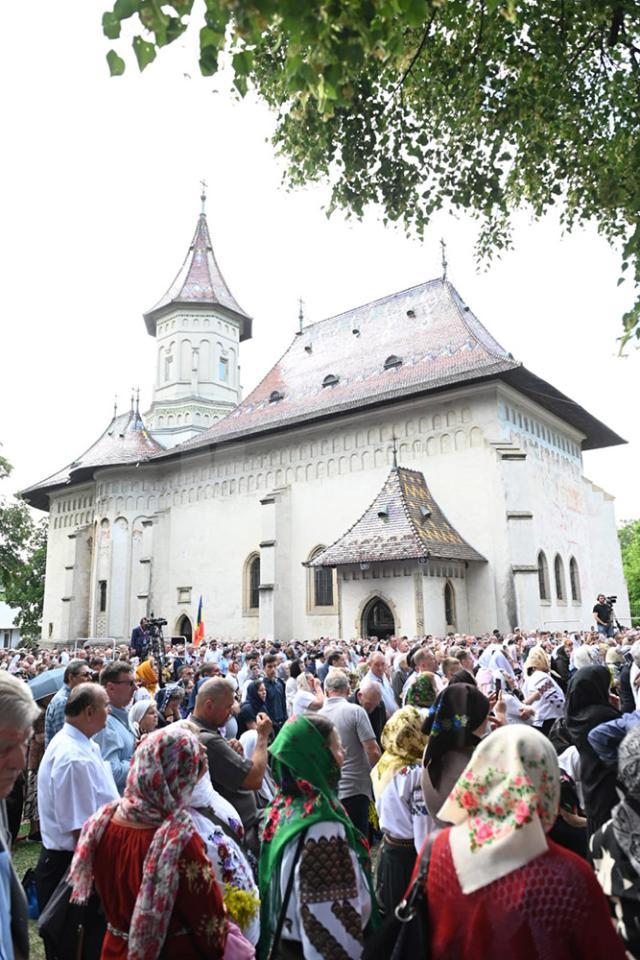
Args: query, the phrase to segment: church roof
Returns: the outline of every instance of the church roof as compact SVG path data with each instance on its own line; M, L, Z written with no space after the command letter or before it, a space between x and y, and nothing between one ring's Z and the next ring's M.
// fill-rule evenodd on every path
M451 283L438 278L307 326L292 341L285 353L254 390L234 410L202 434L173 449L173 453L282 428L423 393L446 389L455 385L497 378L504 380L585 434L583 450L625 442L621 438L568 397L531 373L497 342L463 301Z
M485 561L484 557L468 544L450 523L433 497L421 472L395 466L390 472L380 492L364 513L341 538L308 563L310 567L416 559L428 559L472 561Z
M156 321L171 307L183 305L189 307L196 305L210 307L220 306L234 315L240 320L240 341L251 337L252 320L239 305L231 293L221 272L214 254L205 213L203 211L199 216L194 235L185 259L174 281L161 299L144 316L149 335L156 336Z
M163 449L150 435L147 431L136 403L128 412L119 416L114 416L106 429L94 443L78 458L54 474L21 492L21 496L34 507L46 509L48 501L46 496L55 490L72 483L80 482L92 475L94 468L124 464L133 464L146 460Z

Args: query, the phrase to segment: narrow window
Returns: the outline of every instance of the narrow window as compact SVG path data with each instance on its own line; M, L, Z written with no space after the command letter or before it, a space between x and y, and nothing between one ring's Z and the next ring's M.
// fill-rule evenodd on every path
M249 578L249 608L253 610L259 609L259 597L260 575L260 559L257 555L250 563Z
M549 600L549 589L548 566L546 557L543 551L540 551L538 555L538 570L539 596L541 600Z
M106 612L107 602L107 581L102 579L99 583L99 612Z
M576 602L581 602L581 595L579 571L578 565L575 557L571 557L569 566L570 576L570 580L572 600Z
M554 569L555 579L556 595L557 599L562 601L566 600L566 595L563 563L559 554L557 554L554 561Z
M218 365L218 378L225 383L228 379L228 359L225 357L220 357Z

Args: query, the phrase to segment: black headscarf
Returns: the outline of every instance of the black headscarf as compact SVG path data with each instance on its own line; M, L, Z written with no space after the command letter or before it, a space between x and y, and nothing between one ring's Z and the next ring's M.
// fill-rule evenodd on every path
M463 668L458 670L450 677L448 685L457 684L466 684L477 687L477 683L473 674L469 671Z
M255 720L255 718L259 712L266 712L265 701L258 695L258 688L260 685L264 685L264 679L261 678L248 684L245 703L249 705L253 711Z
M605 666L593 665L579 669L569 681L565 707L565 718L567 731L580 756L582 785L588 822L588 834L592 833L610 818L612 809L617 802L616 781L616 769L604 765L589 743L588 735L597 725L617 718L621 715L609 702L611 675Z
M490 705L488 698L475 686L463 683L455 683L446 687L438 696L423 725L423 732L430 736L424 755L424 766L428 768L429 776L436 790L439 784L442 761L445 755L452 750L460 751L476 745L479 741L473 733L488 716Z

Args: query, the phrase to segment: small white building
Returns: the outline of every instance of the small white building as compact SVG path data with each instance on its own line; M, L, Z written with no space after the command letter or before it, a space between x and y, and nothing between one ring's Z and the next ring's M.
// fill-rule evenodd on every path
M262 636L280 639L396 633L409 635L514 628L576 629L592 623L591 609L598 591L619 595L618 617L629 615L611 496L583 477L582 451L624 442L615 432L515 359L490 335L447 279L436 279L301 329L279 361L243 401L240 395L240 343L252 336L252 322L229 292L214 256L205 215L201 214L185 262L169 291L144 318L158 345L153 404L144 418L136 407L113 419L94 445L71 464L23 493L29 503L50 513L43 638L62 640L86 636L126 638L141 616L151 612L169 620L168 633L190 635L201 595L207 634L236 639ZM381 553L367 553L366 539L385 544Z
M19 647L20 643L20 632L19 627L15 626L14 621L18 611L10 607L5 603L0 600L0 647L5 649L9 648L13 649Z

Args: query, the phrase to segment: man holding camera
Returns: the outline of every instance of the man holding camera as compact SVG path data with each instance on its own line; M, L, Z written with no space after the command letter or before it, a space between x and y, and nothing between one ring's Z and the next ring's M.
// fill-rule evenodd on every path
M612 609L611 604L607 602L605 595L599 594L593 609L594 618L596 622L598 633L604 635L609 638L613 636Z

